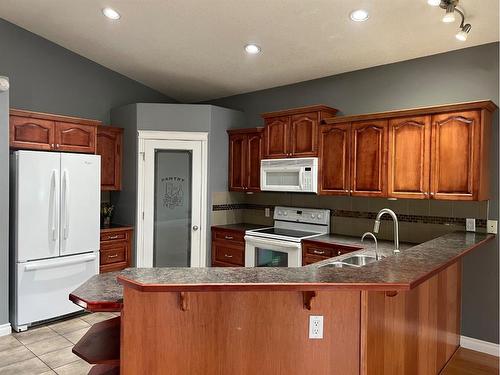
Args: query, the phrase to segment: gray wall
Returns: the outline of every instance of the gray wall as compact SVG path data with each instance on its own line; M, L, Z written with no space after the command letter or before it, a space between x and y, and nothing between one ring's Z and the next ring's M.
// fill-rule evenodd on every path
M337 108L344 114L354 114L484 99L490 99L499 104L499 43L485 45L348 73L300 83L211 101L210 104L241 110L245 113L247 126L252 127L263 123L259 115L263 112L321 103ZM463 272L462 319L462 335L497 343L499 330L498 317L499 244L497 238L494 242L465 257ZM492 185L492 197L488 217L498 219L498 110L494 116L491 163Z
M102 66L30 32L0 18L0 44L3 52L0 61L0 74L9 76L11 82L10 99L10 106L15 108L97 119L108 123L110 108L140 101L147 102L175 102L171 99L139 83Z
M8 127L9 91L0 93L0 176L3 176L0 179L0 326L9 322L9 291L8 287L9 283L9 200L9 159L8 142L9 136Z
M201 104L162 104L139 103L116 108L111 111L111 118L113 123L119 123L125 128L124 137L125 146L128 151L124 154L122 178L122 191L114 193L110 198L115 207L114 222L125 224L135 225L136 221L137 179L137 130L208 132L208 159L207 223L211 223L212 191L227 191L228 137L225 131L230 128L244 127L245 123L243 113L234 110ZM207 230L207 236L208 256L210 256L210 230ZM133 259L135 263L135 242Z

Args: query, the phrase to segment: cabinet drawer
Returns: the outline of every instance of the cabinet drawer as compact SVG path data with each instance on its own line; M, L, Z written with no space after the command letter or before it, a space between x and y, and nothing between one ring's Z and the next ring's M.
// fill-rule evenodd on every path
M235 265L244 266L244 246L229 246L225 243L217 242L213 242L212 249L214 252L214 261L217 262L229 263Z
M361 249L361 247L348 246L344 245L332 244L320 244L312 242L311 243L305 242L303 244L303 252L304 256L308 256L319 257L325 259L338 256L355 251Z
M308 254L303 257L302 264L303 266L315 263L328 259L328 257L324 257L311 255Z
M329 258L336 255L332 255L333 253L333 249L325 248L317 246L306 246L305 249L306 254L323 257L324 258Z
M244 243L244 232L238 232L223 230L218 229L214 229L213 232L213 239L215 240L232 241L230 242Z
M101 233L100 236L100 241L106 242L105 241L125 240L127 237L127 233L125 232L109 232L107 233Z
M127 243L122 241L121 243L117 243L112 246L101 246L100 257L100 265L104 265L122 262L126 262L127 258Z

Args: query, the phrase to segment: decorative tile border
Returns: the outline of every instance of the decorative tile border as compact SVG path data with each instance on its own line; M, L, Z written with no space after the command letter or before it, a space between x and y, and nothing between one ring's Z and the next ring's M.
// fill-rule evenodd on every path
M398 214L399 222L447 225L456 225L465 227L466 223L466 218L431 216L415 215ZM237 204L230 204L212 205L212 211L221 211L243 209L263 210L266 208L273 210L275 206L271 205L264 205L254 204L241 203ZM373 212L339 210L333 209L330 214L334 217L338 217L375 220L377 213ZM487 221L483 219L476 219L476 227L481 228L486 228Z

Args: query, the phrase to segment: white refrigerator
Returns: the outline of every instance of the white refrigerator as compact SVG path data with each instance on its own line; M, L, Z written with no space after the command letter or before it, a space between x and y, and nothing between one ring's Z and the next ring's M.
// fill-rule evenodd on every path
M100 155L30 151L15 151L11 157L12 247L11 258L11 324L16 331L26 330L33 323L55 318L81 310L78 306L69 301L69 294L99 270L100 208Z

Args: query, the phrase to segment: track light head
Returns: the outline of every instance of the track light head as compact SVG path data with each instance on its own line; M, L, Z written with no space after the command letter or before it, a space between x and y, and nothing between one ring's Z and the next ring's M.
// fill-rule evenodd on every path
M471 25L469 24L465 24L456 35L456 39L457 39L460 41L466 41L469 33L471 29Z
M455 5L453 4L448 4L446 8L446 12L442 19L443 22L446 23L451 23L455 21Z

